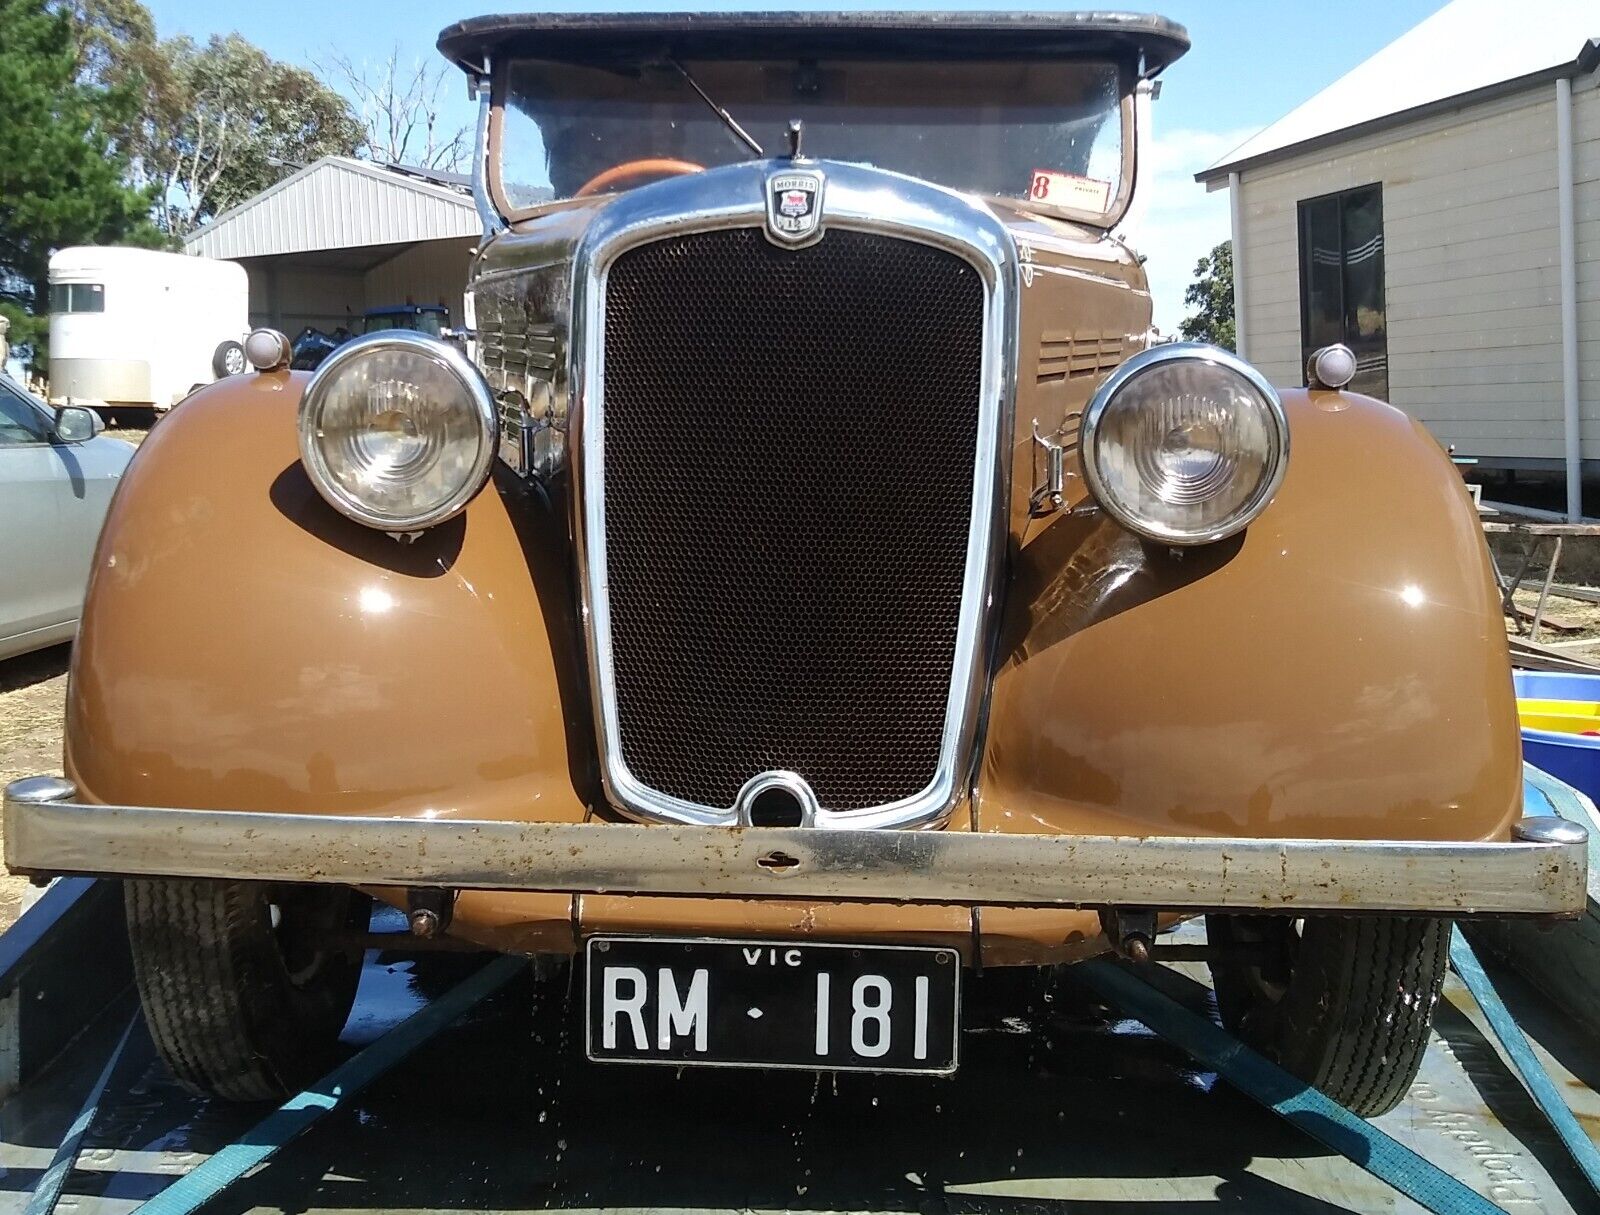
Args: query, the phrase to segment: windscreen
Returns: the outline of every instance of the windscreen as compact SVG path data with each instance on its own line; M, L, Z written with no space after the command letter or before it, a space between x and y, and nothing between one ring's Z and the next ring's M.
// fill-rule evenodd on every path
M772 156L786 154L785 132L791 118L804 122L804 155L883 167L968 193L1028 200L1044 208L1099 215L1110 211L1118 196L1123 167L1122 83L1117 65L1104 61L907 62L769 59L757 61L665 61L620 68L527 61L512 62L502 86L504 108L497 148L501 197L514 210L576 195L607 170L633 161L669 159L707 168L749 158L753 155L691 86L687 74ZM638 173L606 189L642 184L652 176Z

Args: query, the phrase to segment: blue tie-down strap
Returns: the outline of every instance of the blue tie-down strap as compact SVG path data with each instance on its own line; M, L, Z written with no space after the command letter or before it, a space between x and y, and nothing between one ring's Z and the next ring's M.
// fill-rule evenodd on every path
M1253 1099L1432 1212L1444 1215L1502 1215L1502 1209L1396 1140L1274 1064L1207 1019L1191 1011L1115 963L1096 959L1079 964L1072 972L1103 998L1117 1005Z
M526 959L505 955L488 964L444 995L437 998L322 1078L316 1085L292 1097L238 1140L217 1151L202 1164L135 1209L145 1215L190 1215L322 1118L337 1109L443 1029L525 969Z
M1524 1083L1591 1186L1600 1195L1600 1154L1562 1098L1558 1089L1539 1061L1522 1030L1500 998L1460 929L1455 928L1452 935L1450 950L1451 964L1476 1001Z
M110 1053L97 1079L89 1091L80 1110L57 1149L49 1165L29 1199L23 1215L51 1215L75 1166L85 1137L98 1112L101 1100L121 1059L138 1017L136 1012Z

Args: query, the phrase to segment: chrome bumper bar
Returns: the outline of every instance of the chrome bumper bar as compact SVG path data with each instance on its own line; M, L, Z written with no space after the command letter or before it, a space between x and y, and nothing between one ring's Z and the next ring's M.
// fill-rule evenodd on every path
M1136 906L1189 910L1571 916L1585 907L1588 832L1580 824L1556 817L1524 818L1513 842L1483 843L1056 836L798 828L731 828L374 818L94 805L76 802L72 784L55 778L31 778L10 784L4 796L5 862L14 873L213 878L383 886L1024 906Z

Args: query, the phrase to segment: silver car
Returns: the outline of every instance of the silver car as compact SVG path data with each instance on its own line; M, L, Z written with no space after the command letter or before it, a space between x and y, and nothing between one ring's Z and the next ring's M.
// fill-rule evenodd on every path
M71 639L76 629L96 541L112 494L136 449L130 443L100 435L104 423L88 409L70 408L55 411L39 402L8 377L0 373L0 660Z

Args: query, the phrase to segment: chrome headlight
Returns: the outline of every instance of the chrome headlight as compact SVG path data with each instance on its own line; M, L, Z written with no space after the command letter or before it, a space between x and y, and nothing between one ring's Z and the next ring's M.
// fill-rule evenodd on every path
M488 388L475 368L457 348L426 335L402 330L371 334L340 346L319 366L301 401L299 416L299 441L302 460L313 484L330 505L359 522L385 531L408 532L439 524L457 514L483 487L491 471L497 437L496 414Z
M1289 442L1287 421L1279 396L1258 371L1229 352L1201 343L1174 343L1143 351L1124 362L1095 394L1084 413L1080 450L1087 485L1097 502L1123 527L1152 541L1174 545L1204 544L1232 536L1253 521L1272 499L1286 470Z

